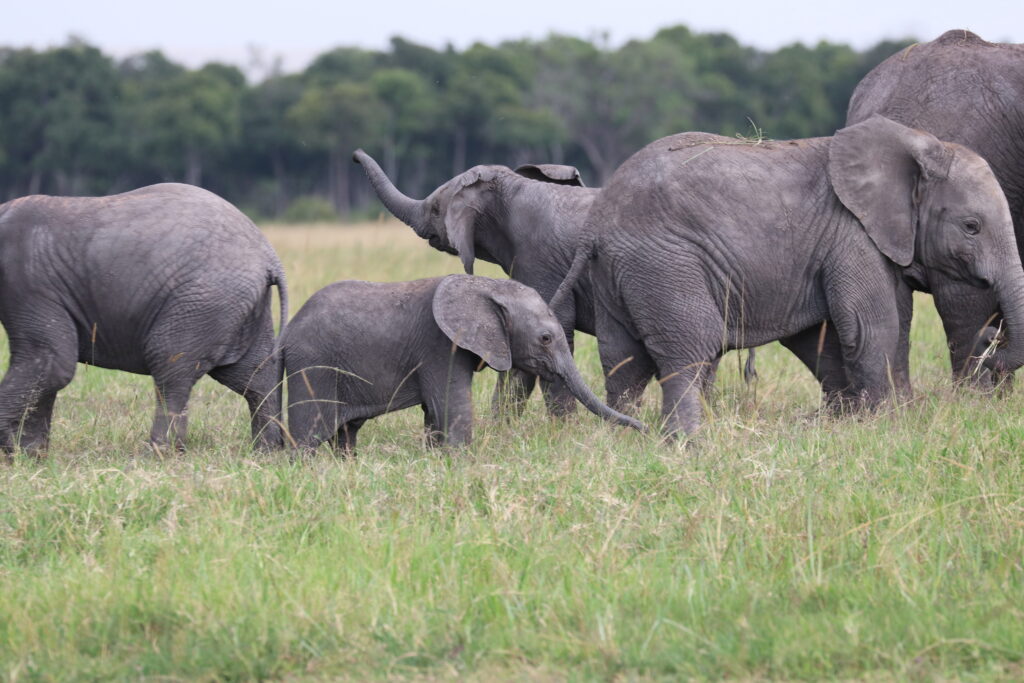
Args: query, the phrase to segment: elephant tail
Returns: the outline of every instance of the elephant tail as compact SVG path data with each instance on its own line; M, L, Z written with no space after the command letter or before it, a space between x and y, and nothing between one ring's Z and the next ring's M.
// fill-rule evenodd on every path
M577 246L573 259L569 269L549 303L549 307L553 310L557 310L566 297L570 296L574 287L579 280L593 255L595 250L595 243L591 240L581 240L581 244Z
M276 285L278 289L280 321L280 327L278 333L278 340L280 340L284 332L288 320L289 308L288 294L286 280L283 268L279 261L275 261L274 267L269 274L268 285L272 286Z

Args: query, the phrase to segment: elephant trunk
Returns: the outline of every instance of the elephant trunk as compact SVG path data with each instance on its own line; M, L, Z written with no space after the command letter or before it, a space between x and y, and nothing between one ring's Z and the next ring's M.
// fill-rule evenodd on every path
M385 207L397 218L419 232L419 228L423 222L423 201L413 199L405 195L396 188L375 160L359 148L353 155L353 160L363 166L365 172L374 190Z
M1013 268L1008 269L1012 274L998 282L995 288L1001 311L1003 315L1004 327L1007 342L1005 346L996 350L985 362L986 367L999 373L1012 372L1024 364L1024 270L1022 270L1019 258L1014 258Z
M600 400L587 385L573 362L561 363L555 373L566 385L574 396L590 411L606 420L623 426L627 426L644 433L648 430L642 423L609 407Z

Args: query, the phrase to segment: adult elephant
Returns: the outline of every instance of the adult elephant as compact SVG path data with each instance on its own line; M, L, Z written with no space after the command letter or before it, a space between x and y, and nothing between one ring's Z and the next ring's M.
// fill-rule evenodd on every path
M9 338L10 364L0 384L0 449L38 451L47 447L53 406L58 391L71 382L77 362L153 376L158 404L149 440L154 444L183 447L187 424L187 402L193 386L205 373L245 397L250 408L253 439L263 448L281 447L281 365L273 331L271 286L279 287L282 326L287 317L287 293L282 266L270 244L255 225L232 205L204 189L182 184L160 184L109 197L28 196L0 205L0 318Z
M883 401L906 376L893 370L907 353L901 342L907 338L912 282L946 278L964 286L991 287L1007 321L1008 344L985 362L995 370L1013 370L1024 362L1024 278L1005 197L986 161L970 150L877 116L823 139L747 142L698 132L660 139L635 154L618 169L591 208L585 227L586 240L555 300L556 304L592 256L590 270L595 299L595 325L611 406L616 406L629 373L656 371L663 393L662 413L667 432L692 431L700 424L699 390L706 374L725 350L779 341L806 349L826 319L832 321L851 395L867 406Z
M386 208L436 249L460 256L466 273L472 274L476 258L499 265L509 277L536 290L546 301L550 300L569 271L587 212L601 190L584 186L577 168L553 164L523 165L515 169L498 165L478 165L447 181L422 200L412 199L397 189L373 158L362 150L355 151L353 159L363 167L374 190ZM575 331L594 334L593 297L588 277L582 277L573 285L572 296L564 296L554 311L563 328L572 351ZM494 402L508 394L512 411L521 411L538 378L519 370L501 374ZM560 416L575 409L576 398L559 379L550 383L542 380L542 388L549 413ZM641 394L651 376L637 378L632 394Z
M848 107L847 125L857 124L878 113L905 125L931 133L940 139L958 143L975 151L987 161L1006 196L1014 228L1017 250L1024 248L1024 45L990 43L967 30L950 30L932 42L912 45L879 64L857 85ZM953 375L956 380L975 374L976 366L970 359L980 333L999 311L996 291L976 288L956 279L934 273L916 286L933 293L947 335Z

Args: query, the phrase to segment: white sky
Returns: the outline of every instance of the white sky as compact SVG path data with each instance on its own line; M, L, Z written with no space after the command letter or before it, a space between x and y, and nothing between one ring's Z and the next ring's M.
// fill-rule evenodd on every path
M865 47L885 38L915 36L926 41L951 28L968 28L991 41L1024 42L1024 3L1020 0L736 0L590 0L515 0L503 3L488 0L298 0L263 2L259 0L174 0L160 3L132 0L5 0L0 18L0 46L41 48L64 43L71 33L118 57L157 47L171 58L194 67L214 59L250 68L255 48L266 63L279 56L286 71L301 70L315 55L339 45L384 49L393 34L440 49L449 43L461 49L477 41L493 44L505 39L542 38L553 31L590 39L606 31L614 46L633 38L648 38L661 28L682 23L697 31L727 31L746 44L769 49L799 40L810 44L822 39Z

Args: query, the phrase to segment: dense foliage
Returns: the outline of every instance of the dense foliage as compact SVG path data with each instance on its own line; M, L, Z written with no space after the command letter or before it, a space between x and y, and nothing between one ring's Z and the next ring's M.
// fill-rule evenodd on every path
M786 138L831 134L843 121L850 91L869 69L907 43L883 42L866 52L823 42L811 48L798 43L770 53L743 46L728 34L696 34L681 25L616 49L567 36L439 51L395 37L383 53L343 47L321 54L300 74L270 73L251 83L237 67L213 63L192 71L153 51L119 61L74 38L64 46L43 51L0 48L0 200L31 193L108 194L159 181L182 181L207 186L260 217L347 214L369 205L369 189L349 160L358 145L375 155L404 191L420 197L451 175L477 163L556 162L578 165L590 185L600 185L629 154L659 136L686 130Z

